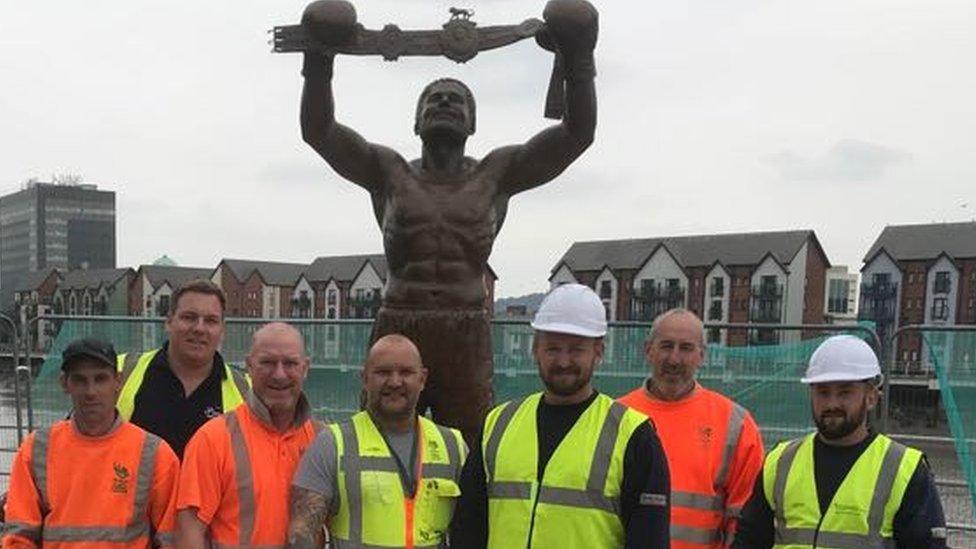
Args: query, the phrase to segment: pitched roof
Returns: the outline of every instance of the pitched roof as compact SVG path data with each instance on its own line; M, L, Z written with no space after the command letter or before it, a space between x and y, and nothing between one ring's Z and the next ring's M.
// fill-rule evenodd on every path
M126 268L116 268L114 269L78 269L65 272L62 273L63 279L59 286L61 289L95 289L103 284L107 286L113 284L132 269Z
M664 244L683 267L711 267L717 260L726 266L758 264L768 253L784 264L788 264L804 243L816 236L812 230L787 231L699 235L618 240L575 242L553 268L552 273L564 262L574 271L601 270L605 265L615 269L638 269L659 244Z
M385 280L387 276L387 263L384 254L366 254L362 255L317 257L305 272L306 278L311 282L323 282L332 278L342 281L352 281L368 260L373 265L381 279Z
M63 273L60 269L51 268L41 271L27 272L15 291L18 292L32 291L38 289L47 279L51 275L52 271L58 271L62 277Z
M153 288L159 288L164 282L168 283L171 287L176 288L185 283L191 280L200 278L205 279L209 279L212 269L204 268L152 265L143 265L139 267L141 273L145 274Z
M295 284L300 276L309 268L308 264L261 261L234 259L223 259L221 263L228 267L239 281L244 282L255 270L259 273L266 284L273 286L290 286Z
M908 225L890 225L885 227L864 258L864 262L870 262L883 247L894 260L916 260L933 259L944 252L954 258L976 258L976 222L955 223L922 224Z

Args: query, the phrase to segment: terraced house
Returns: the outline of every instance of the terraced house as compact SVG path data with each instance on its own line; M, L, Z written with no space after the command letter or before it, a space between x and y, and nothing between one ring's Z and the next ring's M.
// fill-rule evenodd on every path
M622 321L649 321L670 308L685 307L710 323L747 322L770 324L825 324L825 290L827 270L831 265L813 230L792 231L656 237L621 240L575 242L552 269L549 281L552 286L568 282L578 282L593 287L604 302L608 319ZM709 330L709 340L733 345L775 343L788 336L777 330L755 330L751 332Z
M875 322L880 335L887 340L891 339L897 328L912 325L930 325L947 326L976 324L976 222L886 226L865 255L861 275L859 318ZM907 373L928 371L932 357L918 332L909 332L897 338L895 349L899 369ZM958 355L952 362L975 363L976 357ZM953 352L943 348L941 352Z

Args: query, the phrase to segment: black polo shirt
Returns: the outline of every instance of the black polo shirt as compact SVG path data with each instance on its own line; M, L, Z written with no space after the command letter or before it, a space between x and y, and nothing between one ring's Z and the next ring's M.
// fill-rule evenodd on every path
M215 354L213 365L207 378L189 395L185 395L183 385L170 368L167 357L168 342L166 342L149 364L143 381L135 397L134 408L130 421L142 428L159 436L167 442L181 460L187 443L197 429L210 419L223 413L221 385L226 376L224 362L219 353Z

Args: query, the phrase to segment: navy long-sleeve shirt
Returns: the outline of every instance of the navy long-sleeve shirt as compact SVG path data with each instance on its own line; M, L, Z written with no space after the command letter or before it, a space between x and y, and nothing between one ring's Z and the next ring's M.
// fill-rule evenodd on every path
M620 503L620 515L625 531L625 549L669 549L670 478L663 447L650 422L643 424L635 430L627 444L624 456ZM461 473L461 496L452 525L450 539L451 547L457 549L483 549L487 545L488 527L487 486L480 440L472 449ZM540 480L550 457L581 415L597 396L595 392L590 398L579 404L560 406L540 402L537 415L539 453L538 476ZM666 495L668 503L662 506L646 503L663 498L645 497L642 505L642 494Z
M919 464L908 484L901 504L893 519L894 541L898 549L942 549L946 547L944 514L932 475L924 458ZM815 437L814 448L814 473L821 514L825 513L838 488L855 462L876 437L877 433L873 433L863 441L848 447L829 446ZM768 549L774 545L774 513L765 496L763 488L763 476L759 474L751 498L744 507L732 549Z

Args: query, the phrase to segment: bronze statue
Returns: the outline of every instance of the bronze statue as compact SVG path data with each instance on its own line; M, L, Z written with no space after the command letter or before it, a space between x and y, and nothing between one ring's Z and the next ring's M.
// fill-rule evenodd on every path
M487 262L496 235L503 222L510 197L553 180L587 149L593 139L596 122L593 51L597 37L597 12L586 0L551 0L544 9L545 24L534 25L538 43L557 54L558 74L563 77L557 86L564 110L561 122L544 130L525 143L496 149L481 160L465 156L465 142L475 131L475 102L471 91L460 80L439 79L426 86L417 103L414 132L422 139L422 157L409 162L390 148L370 142L335 120L332 85L334 53L364 31L355 23L355 12L347 2L327 0L309 4L302 18L302 28L323 46L304 48L304 85L301 110L302 137L343 177L369 191L374 212L381 229L389 272L383 302L374 324L373 339L389 333L403 333L417 344L430 375L418 408L431 407L435 421L460 428L472 442L491 403L492 353L486 287ZM470 23L470 13L458 10L450 23ZM397 51L411 51L401 40Z

